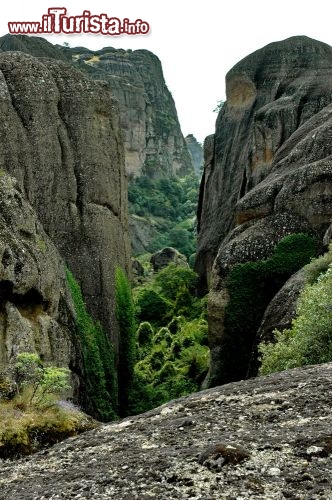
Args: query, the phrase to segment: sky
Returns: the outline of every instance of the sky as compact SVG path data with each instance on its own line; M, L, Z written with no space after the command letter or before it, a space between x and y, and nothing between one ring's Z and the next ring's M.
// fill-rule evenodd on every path
M308 1L290 0L279 0L275 2L259 0L170 0L161 2L160 0L123 0L119 1L91 0L57 0L28 2L15 0L1 6L0 27L0 36L8 33L8 21L40 21L50 7L66 7L68 16L79 16L87 9L94 15L105 13L109 17L128 18L130 22L140 19L149 23L150 29L148 35L125 35L113 36L97 34L53 35L44 36L53 44L68 42L71 47L82 46L95 50L108 46L127 49L147 49L156 54L161 61L166 83L174 98L183 134L193 133L199 142L203 142L205 137L214 132L216 115L213 111L220 100L225 100L225 76L228 70L245 56L271 42L284 39L296 35L305 35L332 45L332 3L325 0Z

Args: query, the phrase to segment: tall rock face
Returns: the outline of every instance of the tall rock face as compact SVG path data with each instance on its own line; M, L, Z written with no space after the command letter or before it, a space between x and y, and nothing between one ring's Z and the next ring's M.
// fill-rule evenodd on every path
M90 78L100 81L105 88L109 88L116 100L120 111L120 126L124 143L125 166L129 180L145 174L152 179L175 177L181 177L194 171L193 161L181 131L173 98L166 86L160 61L154 54L145 50L130 51L108 47L95 52L83 47L72 48L51 44L42 38L22 35L7 35L0 38L0 51L21 51L40 58L44 57L68 61L76 68L88 74ZM133 214L130 218L130 238L134 255L147 252L152 240L157 236L159 231L151 221L146 218L138 217Z
M146 50L116 50L110 46L96 52L85 49L75 48L71 49L73 61L79 67L90 73L92 77L108 81L114 95L119 101L121 127L124 134L126 169L129 175L134 177L143 174L155 178L163 176L182 176L193 171L193 165L186 144L181 131L173 98L165 83L160 60L152 53Z
M225 311L229 302L227 276L236 263L266 259L271 255L276 244L287 234L303 232L322 238L331 221L332 213L332 147L330 138L332 127L332 47L306 37L294 37L283 41L270 44L247 57L231 69L226 78L227 101L218 115L215 134L207 138L205 144L205 169L201 187L199 213L199 238L197 268L200 274L202 291L210 287L209 310L209 334L211 350L211 362L210 383L223 383L230 379L221 374L223 364L230 354L229 345L237 341L230 337L225 320ZM242 379L247 373L247 366L242 366L237 376Z
M196 173L199 177L201 174L201 170L204 164L203 149L201 145L197 140L192 134L187 135L185 139L192 161Z
M17 179L19 186L36 212L40 222L81 285L88 308L94 318L100 320L113 341L117 342L118 330L115 314L114 283L115 265L128 268L127 195L123 148L119 123L119 113L109 90L63 62L52 59L39 59L20 52L2 52L0 56L0 110L2 119L0 123L0 168L8 172Z
M67 61L71 61L74 66L87 73L91 78L108 83L112 93L118 101L120 112L120 124L124 140L126 171L131 178L144 174L156 178L166 176L182 176L192 172L194 167L184 138L182 134L174 101L164 79L161 63L157 56L146 50L126 50L107 47L95 52L83 47L72 48L51 44L46 40L40 37L31 37L24 35L6 35L0 38L0 49L4 51L21 51L37 57L45 57Z
M37 351L43 361L66 367L71 369L74 393L74 398L77 400L82 379L80 347L75 336L75 322L73 306L67 289L63 262L55 246L43 229L34 211L19 187L17 180L0 170L0 337L0 372L6 369L14 357L21 352Z

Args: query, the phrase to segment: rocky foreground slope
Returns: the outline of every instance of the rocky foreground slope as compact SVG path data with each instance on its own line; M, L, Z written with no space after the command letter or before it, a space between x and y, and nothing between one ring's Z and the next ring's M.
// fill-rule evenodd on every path
M332 498L331 474L332 470L332 419L330 395L332 364L303 368L215 388L174 401L143 415L130 418L116 424L110 424L63 442L44 452L23 460L2 462L0 468L0 500L20 500L72 498L159 500L180 499L197 499L314 500Z

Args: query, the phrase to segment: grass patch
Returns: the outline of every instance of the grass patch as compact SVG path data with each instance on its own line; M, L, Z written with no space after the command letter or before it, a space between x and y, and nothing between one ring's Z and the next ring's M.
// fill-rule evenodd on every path
M35 452L48 447L64 439L94 428L99 424L95 421L77 409L64 402L61 408L61 402L53 406L43 410L32 406L22 409L21 403L20 399L14 398L12 401L0 401L0 458L15 458Z

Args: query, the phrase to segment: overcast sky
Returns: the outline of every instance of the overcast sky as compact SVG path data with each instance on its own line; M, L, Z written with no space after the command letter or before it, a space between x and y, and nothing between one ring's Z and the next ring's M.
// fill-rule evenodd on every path
M68 15L77 16L87 9L96 15L104 13L110 17L127 18L132 22L139 18L150 23L150 31L148 35L131 36L123 35L117 37L98 35L54 35L46 37L53 43L67 42L73 47L82 45L94 50L107 46L128 49L147 49L155 53L161 60L167 85L173 95L184 135L193 133L201 143L205 136L213 132L216 115L213 111L218 101L225 98L225 75L230 68L245 56L268 43L296 35L306 35L332 45L332 3L325 0L308 1L290 0L269 1L265 0L190 0L121 0L117 1L91 0L76 1L70 0L57 0L28 2L15 0L1 7L0 33L4 36L8 31L7 21L40 21L49 7L67 7Z

